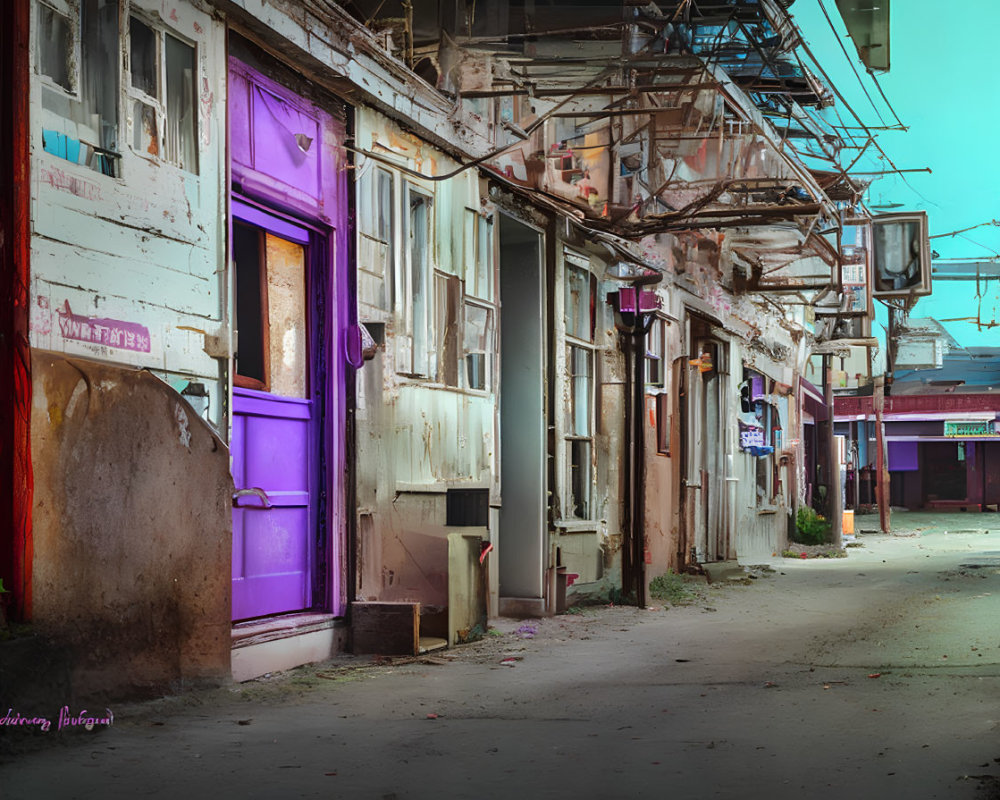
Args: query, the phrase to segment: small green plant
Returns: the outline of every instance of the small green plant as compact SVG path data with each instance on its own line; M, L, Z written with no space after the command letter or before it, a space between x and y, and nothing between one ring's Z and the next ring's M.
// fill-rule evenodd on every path
M813 545L826 543L828 539L830 524L824 517L808 506L803 506L798 511L796 517L796 533L795 540L802 544Z
M674 604L679 604L693 599L693 593L685 586L682 576L669 569L666 573L651 580L649 584L649 595L654 598Z

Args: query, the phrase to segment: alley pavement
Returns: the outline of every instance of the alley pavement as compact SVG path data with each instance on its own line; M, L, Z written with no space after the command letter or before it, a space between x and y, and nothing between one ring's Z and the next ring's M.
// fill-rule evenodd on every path
M0 764L0 795L3 799L112 797L368 798L375 800L434 798L1000 798L1000 515L895 513L892 536L876 532L878 517L857 517L859 536L845 558L773 559L722 585L689 580L679 605L654 599L648 608L591 607L546 620L499 620L484 641L420 659L375 660L347 656L252 682L115 708L113 725L40 733ZM17 727L5 727L2 737L29 736Z

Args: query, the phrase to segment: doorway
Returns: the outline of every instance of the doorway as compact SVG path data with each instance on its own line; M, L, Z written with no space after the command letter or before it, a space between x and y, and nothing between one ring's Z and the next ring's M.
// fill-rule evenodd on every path
M934 441L921 443L920 462L922 467L923 487L923 495L926 501L943 500L964 501L968 498L967 463L966 465L967 446L965 441Z
M501 314L500 369L500 461L502 504L499 517L499 589L502 611L505 598L514 598L544 613L544 579L546 563L547 524L546 519L547 497L546 462L547 443L545 409L545 337L543 239L541 232L501 213L499 228L499 259Z
M726 560L732 556L726 484L727 465L725 449L728 429L725 402L726 383L724 371L728 352L726 342L712 335L712 325L697 318L691 318L689 331L690 355L686 378L687 399L684 405L685 477L683 482L684 514L688 552L684 556L696 563Z
M236 500L233 512L232 616L235 621L311 608L315 564L316 494L315 444L317 440L314 407L310 397L311 369L309 286L309 263L316 233L258 210L248 213L235 201L232 246L235 276L235 319L238 333L233 395L231 451Z

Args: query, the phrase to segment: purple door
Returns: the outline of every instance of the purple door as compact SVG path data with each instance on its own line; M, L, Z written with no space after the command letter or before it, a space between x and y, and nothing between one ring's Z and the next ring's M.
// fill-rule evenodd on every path
M233 249L236 277L237 350L233 400L231 452L237 499L233 514L233 619L238 620L307 609L311 603L315 519L313 454L316 435L308 389L310 373L307 285L308 232L284 222L272 225L266 215L244 213L233 204L239 219L233 225Z
M233 475L238 489L258 489L268 497L268 508L256 493L240 496L234 514L233 557L233 617L243 619L313 608L340 614L344 611L343 577L346 566L344 503L346 396L345 336L355 314L346 258L350 228L347 221L348 172L344 147L346 108L328 98L320 106L248 65L270 61L235 36L231 39L227 99L232 187L232 259L235 265L236 362L232 416Z
M311 403L307 400L269 396L264 393L235 389L233 401L233 433L231 443L235 488L263 489L268 505L256 493L239 497L233 513L232 606L234 620L305 609L311 605L311 510L309 478Z

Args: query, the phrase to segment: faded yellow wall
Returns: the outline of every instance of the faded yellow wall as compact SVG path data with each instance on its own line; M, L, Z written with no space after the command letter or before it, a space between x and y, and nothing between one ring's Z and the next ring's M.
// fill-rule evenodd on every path
M33 620L37 631L71 654L73 695L83 702L97 697L151 694L193 682L227 680L230 672L231 482L228 449L174 390L146 371L117 367L36 350L32 355L33 388L32 443L35 490L34 499Z

